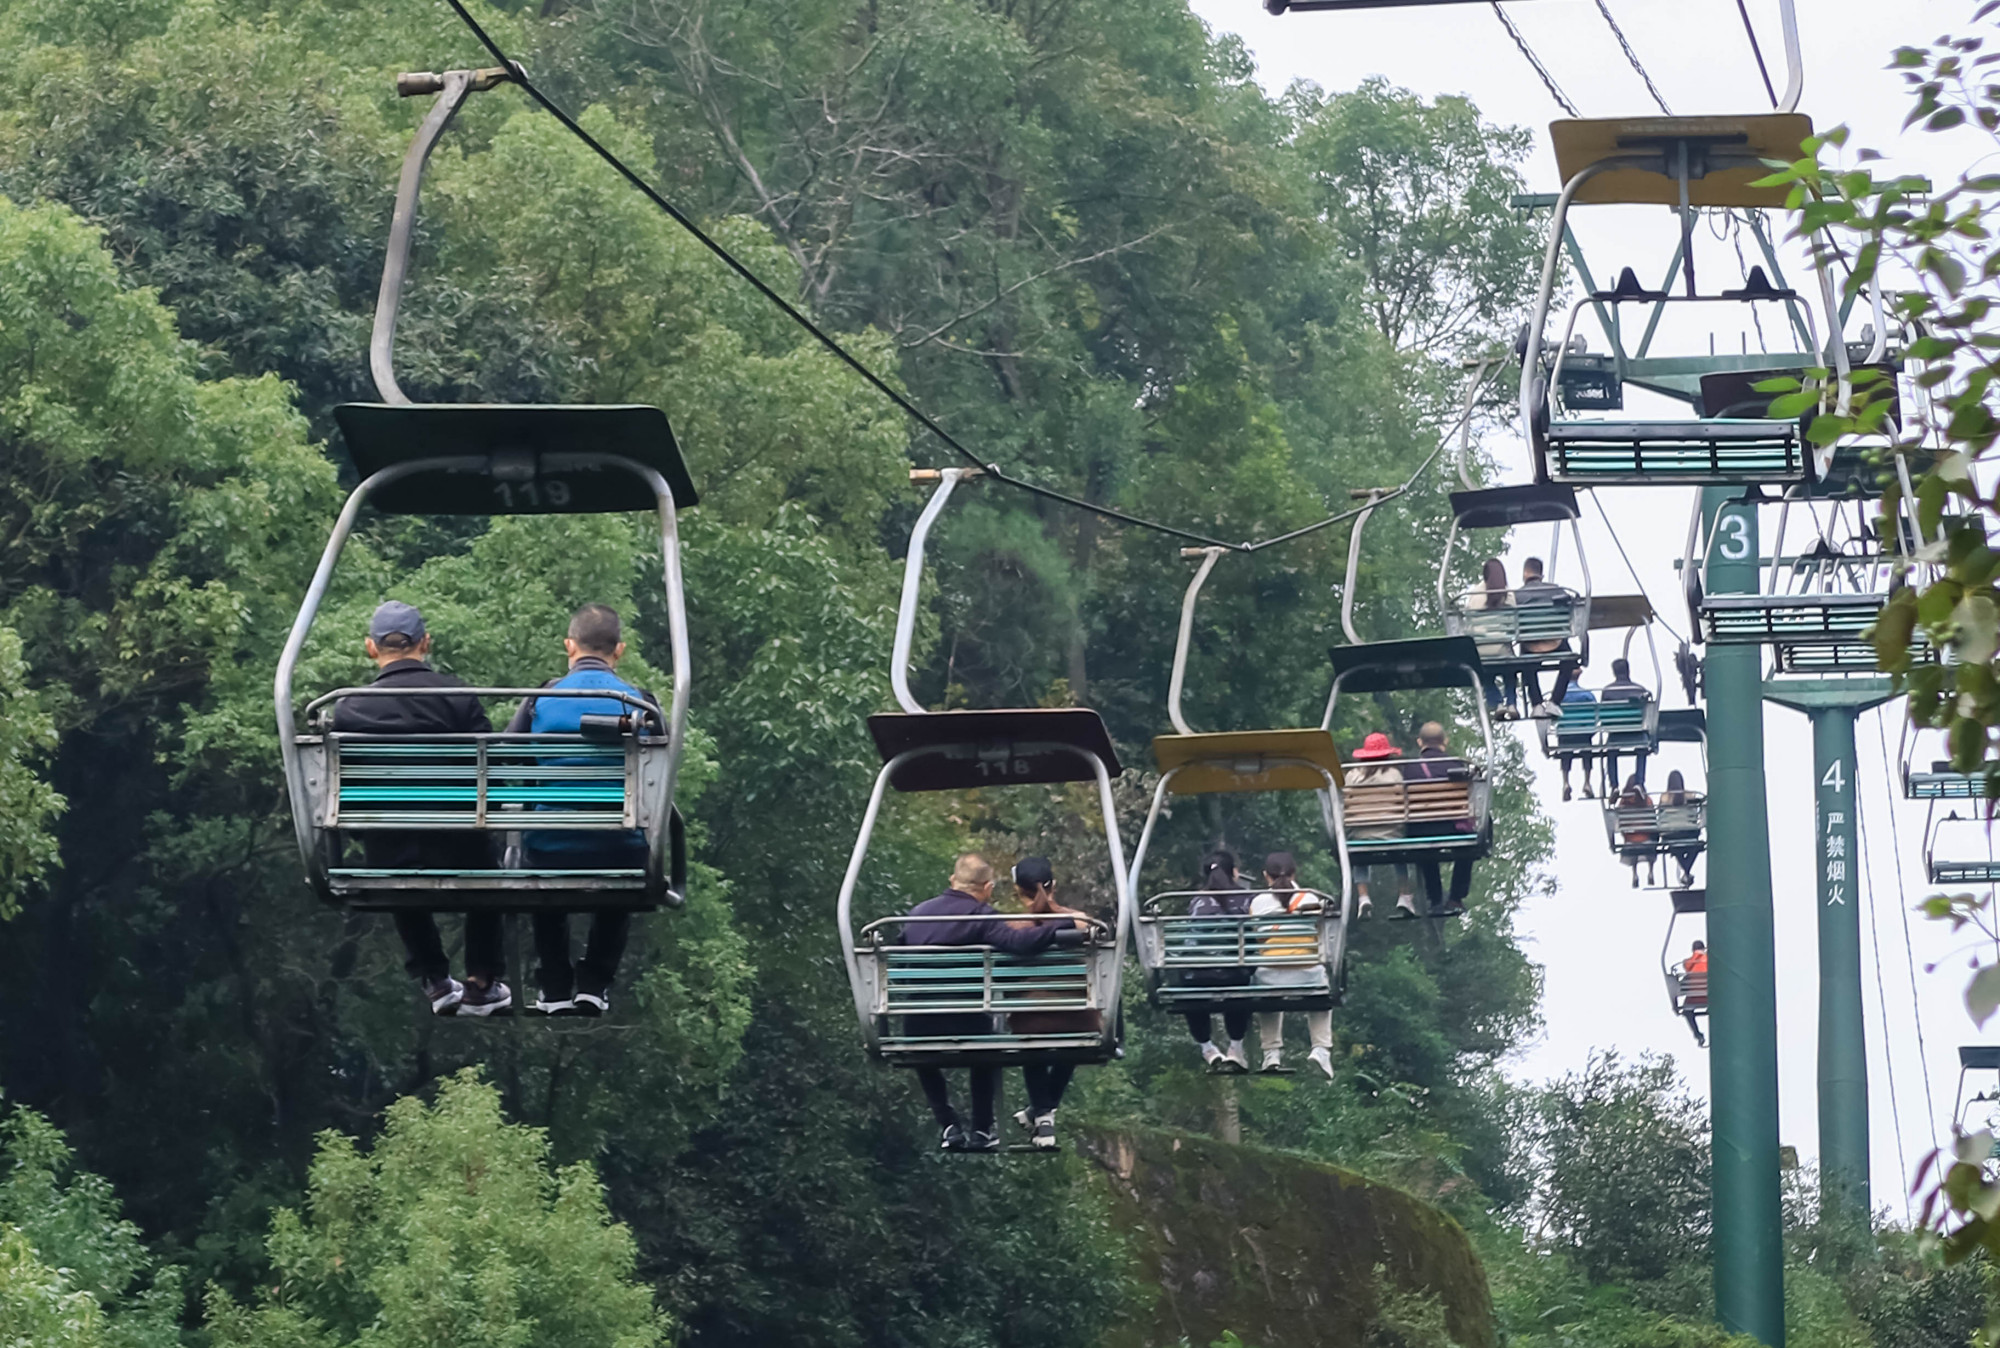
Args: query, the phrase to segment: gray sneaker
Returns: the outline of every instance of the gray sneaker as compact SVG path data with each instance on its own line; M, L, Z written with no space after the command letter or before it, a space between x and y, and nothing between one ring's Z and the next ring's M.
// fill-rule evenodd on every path
M502 981L495 980L489 984L483 985L468 981L458 1008L458 1014L480 1017L511 1014L513 1003L510 987Z
M449 1016L457 1012L465 994L464 985L446 975L442 978L421 980L421 989L434 1015Z

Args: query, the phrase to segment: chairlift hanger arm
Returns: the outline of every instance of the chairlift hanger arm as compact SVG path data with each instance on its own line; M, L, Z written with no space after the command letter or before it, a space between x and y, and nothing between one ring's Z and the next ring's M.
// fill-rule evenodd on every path
M405 157L400 174L391 227L370 342L370 371L381 399L388 404L406 404L411 401L400 388L393 370L393 347L400 301L407 277L422 176L430 154L468 96L512 79L516 72L505 67L476 70L451 70L440 75L429 72L399 74L396 83L398 96L437 95Z

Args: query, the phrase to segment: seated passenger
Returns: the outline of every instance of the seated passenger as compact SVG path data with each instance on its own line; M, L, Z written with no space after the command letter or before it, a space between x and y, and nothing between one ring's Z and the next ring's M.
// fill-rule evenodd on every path
M1635 775L1628 780L1615 804L1619 814L1620 842L1632 874L1632 887L1639 887L1637 872L1640 855L1644 855L1648 870L1648 885L1655 883L1655 863L1651 844L1656 840L1652 827L1652 801ZM1627 816L1626 811L1644 812Z
M1658 802L1661 809L1662 837L1679 870L1679 883L1682 888L1690 888L1694 885L1693 865L1701 850L1701 830L1687 825L1694 819L1693 803L1686 789L1683 774L1678 769L1669 772L1666 787Z
M1693 1035L1698 1047L1706 1048L1706 1041L1699 1023L1698 1013L1706 1010L1708 1000L1707 993L1708 956L1705 942L1697 940L1692 943L1691 954L1674 969L1681 980L1682 993L1681 1004L1682 1013Z
M1251 896L1240 884L1235 855L1226 849L1215 849L1204 857L1196 896L1189 900L1188 915L1192 917L1248 916ZM1229 1042L1226 1052L1212 1043L1212 1021L1209 1012L1186 1012L1187 1025L1209 1071L1220 1073L1248 1072L1248 1062L1243 1040L1249 1029L1251 1012L1233 1008L1224 1010L1224 1022ZM1235 967L1188 970L1183 980L1198 986L1241 986L1249 981L1249 971Z
M1494 611L1514 606L1515 600L1509 590L1505 565L1499 558L1490 558L1483 564L1483 587L1470 592L1462 602L1467 613ZM1485 693L1488 707L1496 719L1511 720L1517 715L1514 704L1518 695L1518 673L1510 668L1503 673L1487 671ZM1513 641L1504 638L1478 640L1476 644L1482 660L1506 659L1514 655Z
M1448 752L1446 731L1440 722L1426 722L1419 730L1419 752L1416 759L1403 762L1401 770L1406 781L1447 781L1466 776L1467 764ZM1453 862L1449 900L1445 900L1440 862L1427 858L1416 863L1425 883L1430 916L1457 916L1463 914L1472 878L1473 860L1467 857ZM1413 821L1408 827L1409 836L1432 836L1472 831L1473 821L1469 818Z
M1403 756L1385 732L1371 732L1350 756L1351 765L1346 769L1342 808L1364 818L1348 825L1346 831L1349 841L1394 839L1404 835L1401 823L1366 819L1370 813L1401 813L1404 795L1402 771L1391 762ZM1392 867L1398 892L1396 917L1411 918L1417 917L1409 866L1397 861ZM1370 878L1372 868L1363 863L1356 867L1357 917L1371 917ZM1385 808L1379 811L1370 811L1375 804Z
M1522 562L1522 583L1514 593L1516 607L1549 606L1573 607L1576 598L1567 590L1545 580L1542 559L1531 557ZM1529 701L1535 714L1553 718L1559 716L1559 705L1581 667L1575 660L1559 662L1551 701L1543 703L1538 671L1532 670L1522 671ZM1520 643L1523 653L1543 654L1572 651L1571 643L1566 639L1542 639Z
M1613 680L1597 694L1601 703L1624 702L1648 703L1652 701L1652 692L1631 679L1629 662L1621 658L1612 660ZM1605 741L1608 745L1635 746L1636 776L1640 784L1644 784L1648 758L1647 737L1643 731L1623 731L1610 733ZM1607 792L1619 776L1619 754L1613 753L1607 756L1604 776Z
M1325 964L1320 962L1318 936L1287 932L1267 934L1261 941L1261 954L1269 958L1310 961L1306 963L1259 966L1254 977L1257 985L1277 987L1328 987L1330 975ZM1269 853L1263 867L1266 890L1251 900L1251 916L1270 916L1287 913L1316 916L1323 909L1319 897L1297 888L1295 860L1290 852ZM1311 1046L1309 1060L1331 1080L1332 1010L1305 1011ZM1259 1012L1257 1020L1262 1057L1261 1070L1269 1073L1282 1068L1283 1012Z
M594 910L582 962L572 966L567 910L540 910L532 918L538 956L540 997L534 1009L548 1015L600 1016L608 1010L608 992L627 942L632 914L622 910ZM527 869L588 870L634 870L646 867L649 848L643 829L605 831L530 829L523 833L524 864ZM586 688L637 695L656 708L658 699L618 678L613 670L626 651L618 613L604 604L584 604L572 617L563 644L568 657L569 673L542 686L546 688ZM634 709L617 698L528 697L506 727L509 733L576 734L585 715L627 715Z
M1009 923L989 902L994 884L993 869L980 855L969 853L957 857L948 889L911 909L910 916L961 920L905 923L901 940L907 946L990 946L1017 956L1034 955L1055 942L1059 923ZM997 1066L969 1067L972 1120L968 1131L952 1106L942 1068L917 1067L918 1080L941 1131L940 1148L955 1151L997 1151L1000 1145L994 1121L1001 1073ZM993 1033L993 1016L984 1012L943 1012L905 1017L907 1033L945 1038L983 1036Z
M509 1011L512 993L503 980L503 946L500 914L470 911L465 918L466 983L453 979L432 912L398 909L393 918L406 952L406 969L418 980L434 1014L488 1016ZM488 733L492 728L479 700L472 696L414 695L346 698L336 706L332 726L335 732L396 735ZM371 686L418 689L464 687L462 680L434 670L427 661L432 642L419 609L391 599L374 610L364 648L379 670ZM474 830L358 830L368 869L483 870L492 866L489 836Z
M1569 773L1578 753L1563 751L1590 748L1594 733L1589 730L1573 730L1566 732L1557 732L1555 739L1563 786L1562 800L1567 801L1573 799ZM1564 706L1576 704L1595 704L1595 695L1580 684L1570 684L1561 700ZM1590 756L1583 757L1583 795L1585 799L1593 799Z
M1030 1134L1030 1144L1039 1150L1056 1148L1054 1117L1075 1071L1074 1064L1029 1064L1022 1067L1029 1106L1014 1115L1015 1121ZM1046 858L1032 856L1021 859L1012 870L1012 880L1025 911L1038 916L1060 914L1075 917L1074 929L1089 932L1088 915L1055 902L1053 867ZM1009 1029L1018 1034L1102 1034L1102 1013L1094 1009L1012 1012ZM1017 929L1046 925L1060 930L1061 924L1014 922L1007 925Z

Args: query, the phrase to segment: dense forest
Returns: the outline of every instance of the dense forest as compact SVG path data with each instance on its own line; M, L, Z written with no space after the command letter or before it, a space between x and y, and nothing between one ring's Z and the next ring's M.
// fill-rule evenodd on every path
M402 384L419 401L650 402L667 410L704 498L684 519L696 741L681 795L697 858L687 907L640 919L613 1019L582 1034L424 1016L386 919L322 907L301 879L278 768L270 672L351 473L331 408L374 396L365 355L397 169L424 104L395 98L396 73L486 63L446 6L419 0L0 0L0 634L0 1343L68 1345L1093 1345L1155 1298L1085 1159L982 1167L942 1156L913 1083L861 1054L831 915L875 761L864 718L884 707L901 556L921 499L906 474L948 454L506 85L472 98L431 163L398 345ZM1511 342L1539 239L1512 206L1528 133L1390 86L1261 91L1246 53L1171 0L550 0L475 7L543 87L756 270L986 458L1085 499L1230 539L1293 529L1407 477L1449 429L1464 359ZM1335 1081L1207 1077L1178 1021L1133 1005L1124 1060L1080 1075L1064 1124L1181 1130L1334 1162L1443 1208L1472 1236L1507 1344L1666 1348L1722 1343L1708 1308L1706 1119L1665 1062L1606 1058L1542 1090L1508 1086L1499 1064L1536 1026L1539 974L1511 927L1551 848L1516 756L1502 765L1503 828L1462 923L1363 924L1336 1030ZM1117 790L1130 839L1145 808L1187 564L1174 542L988 483L971 484L935 535L915 686L930 706L1096 706L1128 765ZM425 610L440 666L478 684L533 685L559 672L568 612L599 600L631 615L634 683L666 686L657 543L635 517L373 518L346 557L299 676L309 693L363 681L367 614L390 593ZM1200 728L1317 723L1339 619L1348 534L1338 528L1218 569L1200 611L1186 707ZM1804 1175L1794 1193L1788 1309L1794 1348L1961 1348L1989 1311L1985 1264L1948 1268L1911 1234L1823 1229ZM936 892L960 849L1053 857L1069 898L1108 912L1112 881L1085 794L893 799L877 832L864 901L881 916ZM1446 522L1438 472L1369 533L1352 598L1364 638L1436 630L1430 591ZM1191 871L1204 845L1297 849L1309 882L1331 871L1311 812L1238 799L1164 824L1156 869ZM1342 744L1385 723L1404 741L1438 703L1342 709ZM1445 1348L1440 1321L1415 1311L1376 1326L1381 1348ZM528 981L526 930L510 938L510 980Z

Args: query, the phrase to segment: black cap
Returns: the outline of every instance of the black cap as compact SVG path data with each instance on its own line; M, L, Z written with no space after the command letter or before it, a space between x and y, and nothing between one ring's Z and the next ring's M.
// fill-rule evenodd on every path
M1053 884L1053 867L1045 857L1031 856L1020 859L1012 869L1012 878L1018 888L1036 889Z
M1263 870L1266 875L1283 877L1296 875L1297 867L1293 855L1288 851L1276 851L1267 855L1263 864Z
M368 635L378 641L390 636L399 636L418 643L427 635L422 613L414 606L398 600L390 599L379 605L372 615Z

